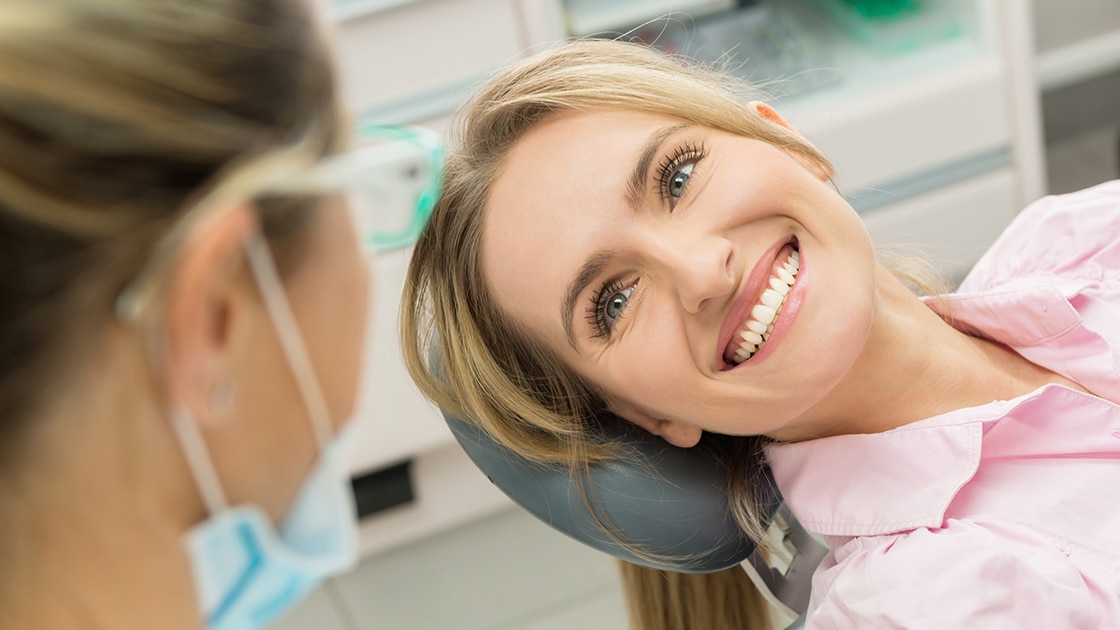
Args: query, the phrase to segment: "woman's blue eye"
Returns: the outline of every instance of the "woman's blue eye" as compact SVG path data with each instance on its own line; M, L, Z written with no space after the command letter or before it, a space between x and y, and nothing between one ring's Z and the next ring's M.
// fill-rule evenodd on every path
M707 156L707 148L701 143L686 143L679 146L659 163L657 175L658 190L662 200L668 204L671 210L683 198L697 164Z
M619 317L629 299L630 295L634 289L632 287L623 291L615 293L608 299L605 305L605 313L607 317L613 320Z
M672 199L679 200L682 195L695 165L691 163L680 168L673 172L667 183L667 195Z
M617 320L622 316L637 285L636 282L623 290L621 282L615 281L603 287L594 300L594 309L589 309L588 317L595 329L595 336L609 339L612 330Z

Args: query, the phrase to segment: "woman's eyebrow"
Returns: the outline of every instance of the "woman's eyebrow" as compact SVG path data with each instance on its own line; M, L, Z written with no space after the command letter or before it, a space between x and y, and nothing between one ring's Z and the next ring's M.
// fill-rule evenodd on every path
M575 339L573 319L575 315L574 310L578 297L587 287L609 264L614 256L614 251L600 250L589 256L568 286L560 310L560 316L568 343L578 354L580 351ZM640 208L650 167L662 144L675 133L690 126L689 124L677 124L659 128L653 131L643 145L635 166L628 179L626 197L630 207L636 210Z
M662 144L671 136L677 132L690 126L689 124L680 124L663 127L654 131L644 144L636 164L629 177L627 187L627 201L632 208L638 209L641 205L641 200L644 195L650 167Z
M569 284L560 311L560 316L568 343L578 354L580 350L576 344L573 324L575 304L579 296L595 278L599 276L608 265L614 257L614 252L606 250L600 250L591 255L584 263L575 277Z

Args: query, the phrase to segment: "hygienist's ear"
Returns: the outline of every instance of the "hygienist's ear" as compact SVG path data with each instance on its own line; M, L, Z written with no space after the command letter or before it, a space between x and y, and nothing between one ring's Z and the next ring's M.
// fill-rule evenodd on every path
M682 448L690 448L696 445L702 437L702 429L683 423L658 419L653 417L631 405L624 403L610 403L608 407L609 411L630 422L637 425L652 434L660 437L670 444Z
M202 421L221 418L230 408L237 383L233 381L238 352L244 349L253 311L253 287L244 257L243 243L258 229L256 215L248 204L240 204L227 210L197 231L184 244L167 280L162 363L165 392L177 404L182 405L196 418Z

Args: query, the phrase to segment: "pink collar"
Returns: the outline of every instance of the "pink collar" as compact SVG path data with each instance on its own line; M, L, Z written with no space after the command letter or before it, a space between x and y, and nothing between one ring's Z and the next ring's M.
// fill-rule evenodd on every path
M947 508L963 486L977 474L985 432L992 422L1008 416L1019 407L1043 398L1090 397L1054 384L1018 398L950 412L881 433L836 436L792 444L775 444L766 449L776 481L790 507L807 529L825 535L851 536L884 534L942 525ZM994 291L958 294L944 297L958 329L1003 343L1033 362L1058 372L1107 399L1120 400L1120 374L1111 348L1100 335L1086 328L1074 304L1087 282L1044 278L1013 281Z

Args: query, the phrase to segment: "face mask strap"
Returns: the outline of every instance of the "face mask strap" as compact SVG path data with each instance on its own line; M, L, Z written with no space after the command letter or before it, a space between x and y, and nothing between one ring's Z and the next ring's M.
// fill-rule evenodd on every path
M169 414L171 425L179 440L189 467L192 472L202 499L211 515L216 515L228 510L228 502L223 491L207 447L195 420L189 412L177 405L171 409Z
M313 430L321 453L330 441L333 433L324 398L310 367L310 361L274 265L271 254L262 236L257 232L249 237L245 248L251 270L256 280L266 308L272 320L282 347L311 419ZM183 406L175 405L169 410L169 417L203 501L211 515L217 515L230 508L200 430L192 415Z
M311 369L311 363L269 249L261 234L257 231L246 240L245 249L250 268L257 282L265 307L271 318L282 348L308 411L320 452L324 450L331 440L333 431L325 401L316 378Z

